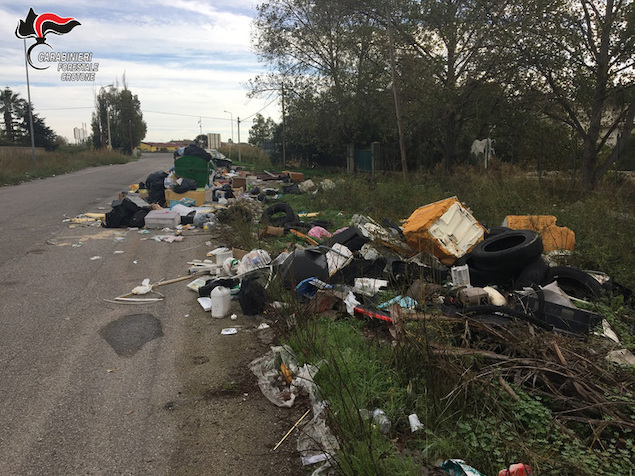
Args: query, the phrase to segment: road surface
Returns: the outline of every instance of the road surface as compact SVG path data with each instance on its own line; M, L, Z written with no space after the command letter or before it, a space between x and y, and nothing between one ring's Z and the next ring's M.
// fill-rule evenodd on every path
M168 169L172 161L171 154L148 154L133 163L95 168L0 189L0 366L0 475L48 475L297 474L301 471L293 437L274 453L271 449L301 413L301 409L279 410L263 398L247 368L249 361L265 352L272 338L255 329L260 320L240 315L237 321L213 319L196 302L197 295L185 287L189 281L157 287L166 299L156 304L126 305L108 302L149 278L152 283L187 275L188 261L205 258L206 252L223 243L210 243L204 231L187 233L182 243L158 242L138 231L69 224L63 220L87 212L109 212L111 201L131 184L143 181L151 172ZM221 328L239 326L238 336L220 336ZM232 302L232 311L240 313L238 302Z

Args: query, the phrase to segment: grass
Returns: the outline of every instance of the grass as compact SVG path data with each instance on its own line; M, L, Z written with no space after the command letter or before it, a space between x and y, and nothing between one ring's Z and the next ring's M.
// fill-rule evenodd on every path
M497 386L474 379L474 373L466 363L431 356L421 338L426 332L419 325L409 328L410 339L394 344L385 331L351 318L332 321L316 316L306 316L297 323L288 337L288 342L305 362L325 361L316 377L316 382L329 404L329 425L339 439L338 468L341 474L353 475L364 474L388 475L397 474L421 474L422 469L447 458L462 458L484 474L493 474L513 463L521 461L532 465L539 474L589 476L599 474L629 474L635 444L633 431L626 431L607 439L604 446L592 445L563 431L546 403L514 386L520 401L514 402ZM391 421L390 431L386 434L359 409L372 411L377 408L382 409ZM425 428L412 434L407 423L409 413L417 413ZM633 395L617 396L632 405Z
M0 186L17 184L29 181L76 171L91 167L114 164L121 164L137 159L133 156L128 156L115 152L92 150L72 147L68 147L62 150L50 152L40 150L36 151L36 161L33 160L31 149L27 148L20 149L16 148L0 148Z

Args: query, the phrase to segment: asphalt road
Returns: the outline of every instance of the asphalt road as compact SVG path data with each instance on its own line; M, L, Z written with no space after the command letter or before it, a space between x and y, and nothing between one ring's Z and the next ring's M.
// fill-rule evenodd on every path
M103 474L106 467L110 474L148 474L156 467L159 475L170 455L169 441L173 430L170 417L160 410L177 387L174 365L174 349L178 349L179 332L170 330L170 321L161 318L183 304L175 300L143 308L110 303L103 301L128 292L146 277L162 276L171 260L181 259L174 250L153 241L142 241L130 231L119 243L115 234L127 231L82 226L72 228L63 219L85 212L106 212L119 192L146 178L149 173L169 166L172 158L167 154L149 156L131 164L101 167L0 189L0 303L0 473L4 475L45 474ZM137 342L113 341L122 355L105 339L105 326L124 317L138 314L146 317L127 318L132 325L113 339L137 337ZM175 274L187 269L183 266L174 266Z
M159 304L121 305L107 301L129 292L147 277L153 283L187 275L188 261L205 258L205 252L215 246L206 232L188 232L182 242L169 243L153 241L158 229L147 236L132 230L69 224L63 220L87 212L105 213L119 192L172 164L171 154L148 154L135 163L101 167L0 189L0 415L0 475L182 475L299 474L299 461L292 438L274 454L271 449L296 419L300 410L275 408L260 393L248 368L249 361L265 352L272 338L256 328L260 321L240 314L237 321L213 319L201 309L185 281L156 288L166 297ZM221 336L220 329L237 325L240 334L231 337ZM235 301L231 312L241 313Z

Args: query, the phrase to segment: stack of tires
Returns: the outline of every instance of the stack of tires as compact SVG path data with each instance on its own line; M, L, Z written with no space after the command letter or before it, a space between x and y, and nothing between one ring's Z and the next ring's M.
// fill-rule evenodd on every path
M455 265L468 265L471 285L481 287L488 285L495 285L508 290L517 290L535 285L543 286L556 281L561 289L571 297L597 299L605 293L605 289L594 277L579 269L567 266L549 266L542 257L543 245L540 235L533 230L516 230L500 227L490 231L481 242L476 245L472 251L458 260Z
M487 235L485 239L477 244L472 251L458 260L455 265L468 265L470 273L470 281L473 286L497 285L506 288L517 289L535 284L541 284L545 281L549 268L546 262L542 259L543 245L540 235L532 230L513 230L505 228L500 228Z

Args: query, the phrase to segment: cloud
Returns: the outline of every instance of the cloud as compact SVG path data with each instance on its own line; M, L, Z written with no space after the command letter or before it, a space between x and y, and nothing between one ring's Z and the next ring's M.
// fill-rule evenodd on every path
M221 1L177 0L86 1L71 0L63 2L33 2L29 5L39 14L49 12L76 18L81 24L66 35L48 37L48 42L55 51L89 51L93 53L93 62L100 63L95 83L63 83L54 65L46 71L29 70L32 101L36 111L55 132L72 140L74 128L90 122L94 98L99 87L121 81L124 74L130 90L139 97L148 129L146 140L155 141L192 137L199 133L198 117L202 117L203 132L219 132L225 141L231 134L230 115L223 111L231 111L235 122L238 117L249 117L261 110L264 115L279 120L278 104L266 105L270 100L247 100L245 84L264 69L250 48L251 23L255 13L255 2L251 0ZM12 4L0 7L0 61L3 65L2 86L9 86L23 97L27 97L23 43L14 34L18 21L26 17L29 7ZM240 139L246 139L249 130L245 126Z

